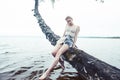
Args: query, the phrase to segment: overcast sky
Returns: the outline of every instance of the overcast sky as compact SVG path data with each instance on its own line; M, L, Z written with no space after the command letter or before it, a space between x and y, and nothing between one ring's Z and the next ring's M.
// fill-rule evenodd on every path
M61 35L62 35L65 28L66 23L64 19L68 15L72 16L74 20L74 23L80 26L80 31L79 36L120 36L120 4L119 6L120 0L105 0L104 4L99 1L91 0L56 0L56 3L54 4L54 8L52 8L52 3L47 0L43 3L44 2L40 3L39 8L41 14L46 23L47 23L56 34ZM39 36L43 35L43 34L40 29L36 19L33 15L32 9L34 8L34 0L1 0L0 3L0 35L3 36L11 36L11 35L15 36L30 35Z

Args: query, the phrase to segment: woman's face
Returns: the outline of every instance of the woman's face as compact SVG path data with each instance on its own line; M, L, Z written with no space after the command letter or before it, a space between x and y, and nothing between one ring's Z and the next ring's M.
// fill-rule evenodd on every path
M73 20L70 18L69 18L66 20L67 24L72 25L73 24Z

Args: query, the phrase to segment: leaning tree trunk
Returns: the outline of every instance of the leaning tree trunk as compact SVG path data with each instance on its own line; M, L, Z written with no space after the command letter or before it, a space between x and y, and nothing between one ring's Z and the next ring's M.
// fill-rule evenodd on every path
M117 69L117 68L110 65L94 57L79 49L77 49L73 48L75 49L70 49L67 51L62 55L64 60L66 60L68 62L77 70L79 74L83 76L88 80L120 80L120 69ZM39 4L38 0L35 0L35 4L34 15L37 19L40 27L42 30L42 31L46 36L46 38L50 41L53 46L55 45L57 41L60 37L53 32L48 25L47 26L45 22L42 18L39 12L38 8L38 4Z

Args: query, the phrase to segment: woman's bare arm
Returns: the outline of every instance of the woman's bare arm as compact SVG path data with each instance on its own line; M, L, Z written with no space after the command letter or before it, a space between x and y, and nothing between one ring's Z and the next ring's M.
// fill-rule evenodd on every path
M73 49L75 46L75 44L77 40L78 34L80 31L80 27L78 26L76 31L73 44Z

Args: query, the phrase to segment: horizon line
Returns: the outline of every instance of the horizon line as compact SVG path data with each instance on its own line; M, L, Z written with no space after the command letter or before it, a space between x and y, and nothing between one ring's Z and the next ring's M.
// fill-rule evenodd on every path
M78 36L78 38L120 38L120 36ZM34 35L0 35L0 37L42 37L44 36Z

